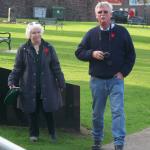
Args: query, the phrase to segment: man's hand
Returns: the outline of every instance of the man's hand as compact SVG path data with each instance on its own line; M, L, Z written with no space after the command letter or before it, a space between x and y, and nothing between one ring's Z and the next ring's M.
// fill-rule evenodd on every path
M121 80L125 79L124 78L122 73L120 72L119 72L115 74L115 77Z
M97 51L93 51L92 56L94 58L98 60L103 60L104 58L104 53L102 51L96 50Z

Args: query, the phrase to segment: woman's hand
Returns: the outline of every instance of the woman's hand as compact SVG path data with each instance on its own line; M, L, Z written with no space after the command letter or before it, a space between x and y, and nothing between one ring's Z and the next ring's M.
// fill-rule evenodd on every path
M11 89L17 87L14 85L9 85L10 90Z

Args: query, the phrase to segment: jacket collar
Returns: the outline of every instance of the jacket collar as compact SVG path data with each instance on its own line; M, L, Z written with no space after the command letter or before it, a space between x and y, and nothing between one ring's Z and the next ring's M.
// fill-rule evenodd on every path
M33 46L30 39L26 42L25 46L26 44L26 50L29 55L34 59L35 59L34 56L33 51L32 53Z
M33 49L34 48L30 39L26 42L25 47L26 51L33 56L32 53L31 49ZM48 43L42 39L41 42L42 47L45 48L47 48L51 45Z

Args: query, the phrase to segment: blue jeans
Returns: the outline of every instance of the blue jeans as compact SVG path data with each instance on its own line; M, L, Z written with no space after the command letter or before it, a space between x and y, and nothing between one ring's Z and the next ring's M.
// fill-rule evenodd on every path
M100 79L95 77L91 77L90 83L90 87L92 92L93 102L93 127L92 132L94 140L98 141L102 141L104 136L103 130L104 126L104 113L107 99L108 95L110 99L110 104L112 115L112 132L114 140L114 144L117 145L124 145L125 131L125 124L124 105L124 80L116 79L118 78L114 77L110 79Z

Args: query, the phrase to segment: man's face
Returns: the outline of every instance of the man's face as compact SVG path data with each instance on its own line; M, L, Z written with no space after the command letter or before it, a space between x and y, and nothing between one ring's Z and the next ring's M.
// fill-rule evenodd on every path
M96 17L98 21L101 25L105 25L106 23L106 25L110 23L112 15L112 13L110 11L109 7L105 6L101 7L99 7L95 10L96 16Z

